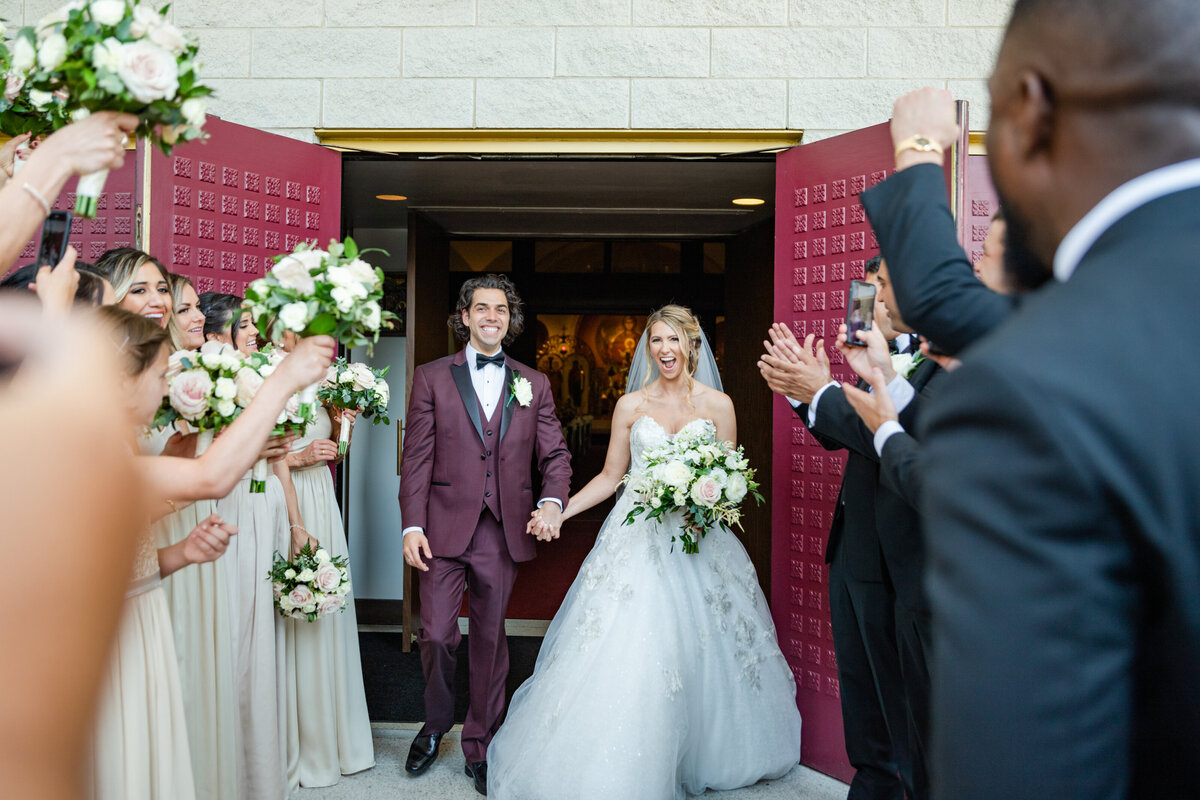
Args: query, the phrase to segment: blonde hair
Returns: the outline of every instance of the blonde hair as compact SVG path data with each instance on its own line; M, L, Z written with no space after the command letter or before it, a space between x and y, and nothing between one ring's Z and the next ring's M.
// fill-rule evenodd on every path
M694 387L694 376L698 366L701 338L701 328L698 320L689 308L675 304L668 304L651 313L648 317L645 324L646 337L645 341L647 364L654 364L650 351L651 343L651 328L656 322L661 322L669 326L680 338L681 342L687 342L685 373L688 390L687 396L689 401ZM640 389L644 390L650 384L652 371L648 368Z
M103 253L96 263L96 268L107 278L114 288L116 305L120 303L132 287L138 270L146 263L153 263L161 273L164 281L169 281L168 273L161 263L143 251L128 247L112 249Z
M179 321L175 311L182 301L182 293L185 286L191 287L195 293L195 288L190 279L183 275L167 272L166 276L172 303L168 327L172 349L177 351L185 349L183 332L179 327Z

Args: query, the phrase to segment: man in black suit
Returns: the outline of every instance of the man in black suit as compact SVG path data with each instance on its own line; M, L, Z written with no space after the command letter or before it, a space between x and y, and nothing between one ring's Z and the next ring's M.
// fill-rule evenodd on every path
M1193 770L1200 747L1200 444L1200 374L1193 368L1200 325L1194 306L1200 285L1200 5L1191 0L1017 0L990 83L989 161L1009 226L1008 259L1022 275L1052 269L1056 281L1025 297L1019 309L972 349L925 413L923 505L930 556L928 584L934 615L934 788L936 798L984 800L1135 798L1195 798L1199 788ZM1117 336L1095 336L1098 319Z
M829 574L830 607L839 672L847 753L856 770L849 797L903 797L903 791L895 779L897 765L910 797L927 797L925 761L901 658L914 647L910 637L898 642L897 630L910 631L914 614L927 614L920 583L922 557L916 516L897 495L881 487L871 436L846 402L839 384L831 381L822 341L817 341L815 357L811 335L802 349L785 326L775 325L759 367L771 389L786 396L815 437L828 450L848 449L849 453L826 552ZM931 363L912 374L912 385L900 377L892 387L907 415L915 412L914 394L925 387L936 366ZM878 286L885 272L878 257L868 264L867 280ZM876 327L890 331L892 322L882 300L876 306Z

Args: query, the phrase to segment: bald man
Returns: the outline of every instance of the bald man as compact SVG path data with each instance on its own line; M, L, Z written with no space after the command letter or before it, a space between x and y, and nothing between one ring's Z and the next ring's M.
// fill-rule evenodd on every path
M934 615L932 779L937 800L1192 798L1200 796L1200 782L1192 772L1200 754L1200 424L1195 342L1200 341L1200 265L1200 4L1193 0L1017 0L990 82L989 164L1007 218L1009 267L1018 281L1054 277L972 348L925 411L923 460L929 596Z

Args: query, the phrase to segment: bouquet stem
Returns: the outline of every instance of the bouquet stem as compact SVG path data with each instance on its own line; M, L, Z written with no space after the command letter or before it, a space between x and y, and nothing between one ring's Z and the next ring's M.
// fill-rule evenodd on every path
M339 435L338 448L338 456L345 455L348 449L350 437L355 418L347 415L343 414Z
M258 459L252 467L250 493L265 493L266 480L270 475L272 471L269 462L265 459Z
M107 169L80 176L76 192L76 201L74 211L75 215L85 218L94 218L97 210L98 199L104 188L108 173Z
M210 430L203 430L198 433L195 450L195 457L198 458L210 447L214 439L214 431Z
M299 392L299 415L303 417L307 420L315 419L315 406L318 387L317 382L306 387Z

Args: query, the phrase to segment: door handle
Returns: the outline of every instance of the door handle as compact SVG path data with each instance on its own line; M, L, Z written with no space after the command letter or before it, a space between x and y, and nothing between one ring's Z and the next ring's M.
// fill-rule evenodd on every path
M401 470L404 429L404 420L397 420L397 441L396 464L396 475L401 476Z

